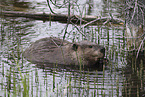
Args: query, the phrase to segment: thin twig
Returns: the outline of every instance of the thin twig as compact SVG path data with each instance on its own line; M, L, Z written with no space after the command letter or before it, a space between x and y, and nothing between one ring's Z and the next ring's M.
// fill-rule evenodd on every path
M52 4L59 8L64 8L62 7L68 3L68 1L64 2L63 3L62 5L58 5L51 0L50 0Z
M133 19L134 18L137 7L137 0L136 0L134 10L132 17L130 21L130 23Z
M81 31L80 30L74 23L72 23L74 27L78 30L79 34L80 32L82 36L83 35L85 37L87 36Z
M136 59L138 58L139 52L143 43L145 39L145 36L144 38L140 44L137 54Z
M64 42L66 34L67 34L67 29L70 22L70 9L71 7L70 0L69 0L68 5L68 17L67 24L65 30L65 32L63 36L63 42Z
M61 47L59 46L58 45L54 40L53 38L51 39L54 44L58 47Z
M53 14L57 14L51 9L50 3L49 5L49 0L47 0L47 4L50 10Z

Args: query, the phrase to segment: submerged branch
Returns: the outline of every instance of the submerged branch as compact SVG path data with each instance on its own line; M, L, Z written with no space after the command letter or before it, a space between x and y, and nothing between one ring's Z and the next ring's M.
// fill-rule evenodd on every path
M96 16L86 16L80 17L76 15L69 15L71 16L63 14L58 14L42 13L28 13L24 12L8 11L2 11L0 14L0 16L7 17L22 17L29 18L37 20L50 21L56 21L64 23L68 23L68 17L71 19L69 19L70 21L69 23L80 24L80 21L83 25L84 23L86 27L88 25L105 24L103 23L109 20L109 23L116 24L116 25L120 25L124 24L124 21L119 19L114 19L114 18L112 19L104 17L100 18L99 18Z

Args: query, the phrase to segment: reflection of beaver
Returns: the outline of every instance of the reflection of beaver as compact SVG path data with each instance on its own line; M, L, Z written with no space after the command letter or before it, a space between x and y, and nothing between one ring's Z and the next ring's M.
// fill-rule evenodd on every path
M24 51L24 56L25 58L33 63L50 63L65 64L69 65L73 64L77 65L81 64L86 65L93 65L97 63L98 63L101 58L104 58L105 52L105 48L99 45L88 41L84 41L77 43L71 43L67 41L57 38L51 37L47 37L49 38L45 38L38 40L35 42L28 48ZM63 40L63 45L62 43Z

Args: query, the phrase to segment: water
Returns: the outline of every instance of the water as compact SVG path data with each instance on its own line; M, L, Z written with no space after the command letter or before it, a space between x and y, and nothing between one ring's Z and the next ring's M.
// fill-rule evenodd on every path
M102 25L104 26L97 25L89 26L83 29L80 29L82 25L76 25L86 36L82 36L80 32L78 32L74 25L69 25L67 29L66 40L70 41L79 41L84 39L84 38L102 45L106 48L106 58L110 61L104 69L98 72L96 69L86 70L82 70L79 68L64 67L56 66L53 67L33 64L24 59L22 53L33 42L37 40L45 37L54 36L62 38L65 32L66 24L57 22L49 22L37 21L24 18L1 18L0 25L1 29L0 38L0 63L0 96L4 97L11 96L20 96L41 97L103 97L101 96L108 97L135 96L140 96L144 95L145 87L144 61L143 57L137 60L132 56L136 55L129 55L126 51L126 46L125 41L123 37L124 33L124 26L110 26ZM108 3L102 0L91 1L90 5L85 3L85 2L78 1L80 10L83 11L82 13L78 11L72 10L71 14L84 14L95 15L99 16L110 17L108 12L111 12L114 17L121 18L121 13L120 9L121 5L117 6L115 5L120 4L121 0L117 0L109 1ZM28 0L24 2L19 1L18 5L23 4L19 7L16 2L7 2L1 1L1 10L17 10L21 11L34 12L50 12L45 0L38 1L32 0ZM67 14L67 8L57 9L52 5L51 5L54 9L55 12ZM89 6L93 7L89 10L87 10ZM56 2L62 2L61 0ZM140 65L134 65L135 63ZM74 4L76 2L71 2ZM83 7L85 5L86 9Z

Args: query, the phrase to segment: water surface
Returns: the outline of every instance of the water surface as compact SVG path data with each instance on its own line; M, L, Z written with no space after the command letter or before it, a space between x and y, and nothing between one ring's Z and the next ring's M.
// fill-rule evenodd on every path
M95 42L102 45L106 48L106 53L105 57L110 61L101 72L95 69L91 70L84 70L75 68L54 66L56 67L44 66L36 65L29 62L23 58L22 52L33 42L39 39L46 37L53 36L63 38L64 34L67 24L63 23L55 22L45 22L41 21L22 18L0 17L1 21L0 22L0 47L0 91L0 96L5 97L10 96L18 96L43 97L103 97L101 96L110 97L119 97L138 96L144 95L144 90L145 79L144 68L139 68L144 66L142 58L136 61L141 62L138 69L134 66L134 55L129 55L126 51L126 45L125 41L123 37L125 29L123 26L115 26L97 25L89 26L83 29L80 28L84 25L68 25L66 39L71 42L74 41L79 41L85 39ZM119 3L123 0L115 0L108 2L104 0L90 0L90 3L82 2L82 0L78 0L77 3L81 11L80 13L75 4L76 2L71 2L76 6L72 7L71 14L78 14L101 16L106 17L110 17L109 13L112 13L112 16L118 18L122 18L121 9L120 11L121 4ZM30 12L50 12L50 11L45 0L41 0L37 1L36 0L16 1L5 1L1 0L1 10L19 11ZM58 9L52 5L51 6L55 12L67 14L67 8ZM80 32L74 27L77 26L80 30ZM80 33L81 31L86 35L84 36ZM56 1L61 3L61 0Z

